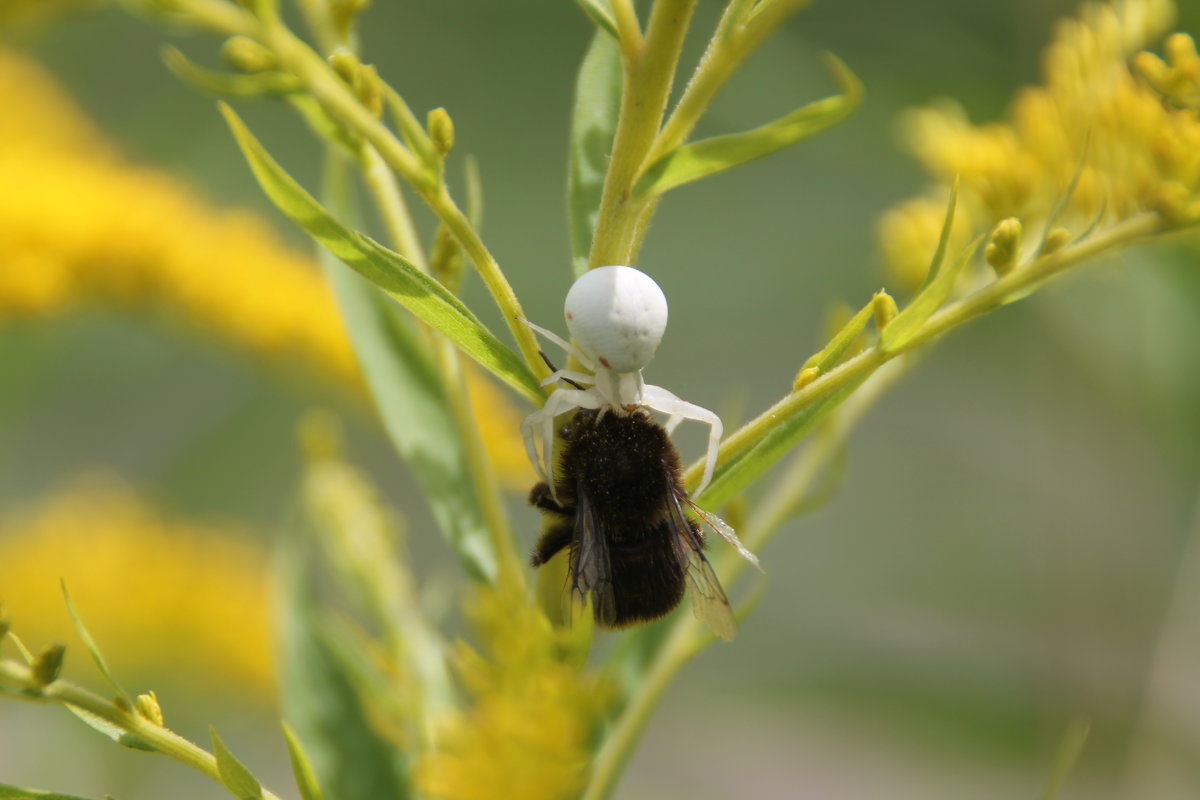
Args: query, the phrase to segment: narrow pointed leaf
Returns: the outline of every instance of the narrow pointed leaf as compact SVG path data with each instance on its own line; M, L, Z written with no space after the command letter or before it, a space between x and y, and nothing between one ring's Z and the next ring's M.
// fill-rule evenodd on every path
M699 505L715 509L723 505L782 458L830 414L847 397L868 377L864 376L806 407L768 432L757 444L745 451L731 462L718 467L712 483L697 499Z
M78 796L30 789L24 789L7 785L0 785L0 800L89 800Z
M117 696L123 700L129 707L133 707L133 700L123 687L116 680L109 669L95 641L83 623L76 609L69 593L64 579L60 581L65 602L70 616L76 629L101 673Z
M802 369L815 367L823 373L828 371L838 364L849 348L859 337L871 319L874 305L873 300L852 317L821 351L810 357L804 364Z
M959 274L975 252L984 237L982 235L974 240L951 265L940 270L936 278L917 295L904 310L891 321L881 334L881 347L887 352L893 352L901 348L911 340L921 326L945 303Z
M600 0L576 0L581 9L589 18L600 29L615 39L619 36L615 23L608 9Z
M336 295L342 315L379 416L395 448L420 483L432 513L442 533L471 577L491 581L497 573L495 557L445 390L423 342L400 310L377 288L361 276L343 268L332 254L322 249L317 258ZM343 163L331 159L326 172L324 199L342 215L349 215Z
M943 264L951 235L957 207L957 200L960 188L961 178L956 176L947 201L947 206L936 249L922 282L917 290L917 294L923 292L937 277Z
M253 73L227 73L207 68L194 62L176 48L168 46L162 49L162 58L167 67L182 81L209 94L230 98L288 94L301 90L302 85L298 78L282 72L268 71Z
M462 448L441 383L415 332L399 316L374 286L337 265L326 265L326 273L334 288L380 419L395 447L421 485L440 530L471 577L490 581L497 573L496 561Z
M1083 750L1089 734L1090 724L1086 719L1078 718L1072 721L1064 735L1059 747L1051 775L1041 796L1041 800L1054 800L1071 772Z
M323 795L317 781L315 772L298 738L289 726L284 722L283 729L289 753L289 757L297 787L303 800L324 800Z
M280 694L284 719L303 744L319 785L337 800L403 800L413 795L405 776L404 754L381 736L372 725L361 680L350 672L323 632L322 623L325 616L317 594L316 577L312 573L311 537L297 525L282 538L275 563L278 618L276 627L280 669Z
M259 800L263 797L262 786L245 765L230 752L217 733L214 727L210 726L210 734L219 774L222 783L238 800Z
M576 275L582 275L588 268L589 256L618 117L622 82L622 70L619 48L613 37L601 30L595 33L577 76L571 126L568 187L568 210L573 263Z
M262 188L278 207L319 243L351 268L378 286L417 317L452 341L468 355L508 384L536 402L543 398L537 379L520 358L479 321L460 300L406 259L373 240L342 225L275 162L230 107L222 105L222 111L236 139Z
M156 751L155 747L142 739L122 729L105 719L77 706L67 704L66 708L77 717L92 728L119 744L130 749L152 752Z
M859 79L839 60L829 55L829 66L843 93L810 103L780 118L752 130L709 138L683 145L668 153L645 170L635 184L634 195L644 198L717 173L770 154L810 137L841 121L860 103L863 91Z

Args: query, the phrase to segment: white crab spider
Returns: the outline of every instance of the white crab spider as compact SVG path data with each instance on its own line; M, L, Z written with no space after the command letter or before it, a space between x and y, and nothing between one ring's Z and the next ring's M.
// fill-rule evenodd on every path
M567 295L563 311L568 328L579 347L575 347L552 332L525 320L525 324L574 356L588 372L564 369L557 370L542 382L543 387L564 379L590 388L555 388L542 408L528 415L521 428L528 456L542 479L554 490L555 482L550 476L555 417L574 409L598 409L600 414L613 413L624 415L640 407L668 415L665 428L669 434L686 418L710 425L703 477L695 493L700 493L712 480L723 427L717 414L685 401L661 387L644 383L641 370L651 361L661 341L669 313L664 293L652 278L633 267L616 265L593 268L575 281ZM542 432L540 455L534 434L539 426Z

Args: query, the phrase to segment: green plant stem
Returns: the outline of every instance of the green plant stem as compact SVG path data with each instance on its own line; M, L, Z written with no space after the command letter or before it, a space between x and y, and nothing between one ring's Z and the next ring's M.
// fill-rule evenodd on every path
M878 347L872 347L780 402L725 441L722 451L732 442L729 457L741 451L793 413L948 330L1003 304L1007 299L1094 256L1164 229L1160 216L1147 214L1122 222L1107 231L1054 254L1041 257L934 314L902 349L885 353ZM658 700L680 668L707 643L705 630L694 616L680 614L664 644L651 663L645 679L616 722L595 760L593 776L584 800L600 800L609 796ZM812 461L803 465L798 478L782 488L751 521L743 539L749 548L758 549L775 533L790 514L797 497L805 491L860 414L898 375L876 376L850 398L859 404L844 411L834 424L840 426L834 438L812 452ZM723 558L720 573L729 586L749 567L741 558ZM698 481L703 468L702 462L688 469L688 483Z
M621 50L623 55L628 61L632 61L642 49L644 42L635 9L632 0L613 0L611 5L615 24L618 32Z
M374 200L389 234L393 248L424 272L429 273L427 258L421 245L417 231L400 186L391 170L373 146L363 144L360 160L361 171L369 192Z
M1162 218L1155 213L1147 212L1121 222L1089 238L1051 254L1040 256L969 295L943 308L929 317L903 345L887 352L878 344L860 353L801 389L786 396L730 436L722 443L718 456L718 464L745 451L773 429L814 402L827 396L896 357L917 348L946 331L998 307L1036 285L1087 260L1140 239L1166 230ZM703 462L689 466L685 477L687 485L696 486L703 472Z
M610 797L657 702L680 669L689 659L694 639L699 632L697 620L689 615L676 624L647 672L642 678L637 692L625 707L615 726L610 730L594 760L589 782L579 800L606 800Z
M651 164L684 143L720 88L751 52L783 22L810 0L782 0L760 3L748 21L746 17L752 4L744 0L732 0L728 5L706 50L678 102L658 136L647 158L647 164Z
M696 0L657 0L651 12L643 45L638 52L631 54L623 49L624 77L621 105L610 164L606 175L589 262L590 267L612 264L634 264L640 235L639 221L644 203L634 200L632 190L635 179L643 166L660 128L679 59L680 52Z
M461 362L456 347L447 339L440 337L435 347L435 357L446 387L452 415L461 436L468 472L475 490L496 557L499 571L497 584L507 579L523 589L526 584L526 574L516 550L515 538L508 521L497 476L488 459L471 405L461 370Z
M204 749L164 727L154 724L132 711L123 710L104 698L68 681L60 680L39 688L29 667L11 660L0 660L0 687L15 689L11 696L31 702L51 703L79 708L142 740L159 752L204 774L223 785L215 757ZM263 789L264 800L280 800L276 794Z
M451 415L461 440L469 474L475 490L502 576L524 587L525 574L516 555L514 537L505 512L500 485L487 456L462 373L461 359L453 342L422 327L432 348L435 363L450 405ZM427 261L416 238L415 228L394 175L370 145L364 145L362 167L365 180L374 201L380 209L394 247L427 272Z
M797 511L797 506L845 442L849 434L861 419L908 370L908 359L891 362L880 369L842 404L814 435L811 444L799 454L772 490L758 503L746 526L747 532L743 539L744 544L753 551L759 550ZM748 564L743 559L730 557L728 567L721 570L722 578L731 583L741 575Z

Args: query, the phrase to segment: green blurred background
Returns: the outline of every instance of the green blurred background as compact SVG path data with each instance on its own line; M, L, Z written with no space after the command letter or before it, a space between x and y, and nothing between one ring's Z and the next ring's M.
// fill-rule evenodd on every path
M623 798L1036 798L1071 718L1090 718L1092 737L1063 798L1200 798L1200 687L1170 675L1198 674L1197 482L1200 447L1200 282L1193 245L1149 246L1057 281L1035 297L954 332L868 416L852 438L840 492L827 506L790 524L761 556L770 577L768 592L733 644L715 646L683 672L649 727L617 795ZM947 95L960 99L976 122L998 117L1015 88L1038 79L1038 53L1072 2L827 1L799 15L758 53L718 98L700 134L748 128L834 89L818 56L830 49L865 81L868 100L848 122L785 153L670 194L655 220L640 264L657 277L671 301L671 329L646 377L701 405L745 418L787 391L798 365L821 343L827 308L837 299L859 304L885 282L874 247L874 224L882 208L923 188L925 179L895 143L895 115L906 106ZM242 519L276 529L294 498L299 467L293 427L303 410L324 403L347 412L354 459L366 463L410 521L419 575L451 574L448 552L432 534L414 484L377 432L342 397L296 375L264 373L254 361L176 329L108 309L51 321L6 322L0 329L0 504L13 510L96 464L111 467L177 514ZM563 203L567 127L574 73L591 29L571 1L377 0L364 25L365 54L420 112L441 104L456 120L459 152L479 157L486 195L485 237L535 321L561 330L561 300L571 280ZM18 41L44 61L128 155L186 177L217 203L259 208L299 245L306 244L262 199L210 99L181 86L160 63L161 29L115 11L94 11ZM220 795L175 765L113 747L63 712L0 702L0 780L123 799ZM230 696L197 698L162 675L159 693L181 732L201 739L211 717L272 786L291 785L272 708ZM265 103L242 106L251 125L294 175L316 186L320 151L285 107ZM173 43L209 64L216 44L205 36L183 36ZM498 317L477 280L465 298L493 326ZM538 517L513 497L513 514L532 545ZM709 29L720 4L701 0L696 31ZM1196 29L1200 3L1183 4L1179 30ZM685 455L699 455L695 431L683 437Z

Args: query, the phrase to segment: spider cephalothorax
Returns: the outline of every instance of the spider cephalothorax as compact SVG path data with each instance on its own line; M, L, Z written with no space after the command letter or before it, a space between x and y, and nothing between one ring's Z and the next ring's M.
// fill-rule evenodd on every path
M590 409L624 415L640 408L668 415L665 425L668 434L686 418L710 425L704 474L697 493L711 482L723 428L719 417L710 411L683 400L661 387L644 383L641 370L652 360L665 330L668 313L665 295L651 277L629 266L605 266L592 269L576 280L567 295L564 311L567 326L578 347L573 346L552 332L531 323L525 323L574 356L586 371L557 370L543 382L543 386L563 379L575 385L555 389L543 407L528 416L521 427L529 457L545 483L554 488L549 459L553 449L555 417L574 409ZM542 434L539 455L535 432L540 426Z

